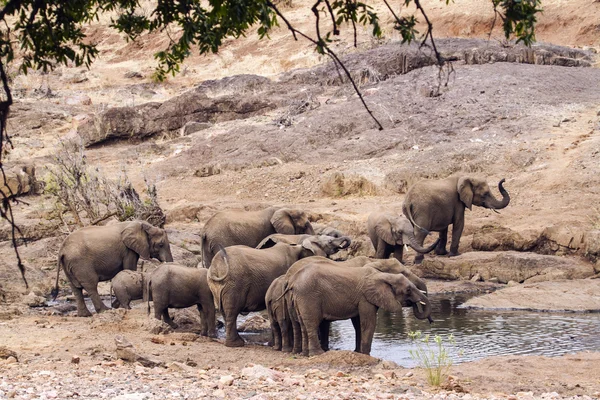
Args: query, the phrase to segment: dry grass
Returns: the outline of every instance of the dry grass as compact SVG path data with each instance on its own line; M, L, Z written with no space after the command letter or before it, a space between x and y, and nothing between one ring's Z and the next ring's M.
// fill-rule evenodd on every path
M324 183L321 186L321 193L325 196L337 198L352 196L376 196L378 191L376 185L368 180L364 177L359 175L346 175L336 172L326 178Z

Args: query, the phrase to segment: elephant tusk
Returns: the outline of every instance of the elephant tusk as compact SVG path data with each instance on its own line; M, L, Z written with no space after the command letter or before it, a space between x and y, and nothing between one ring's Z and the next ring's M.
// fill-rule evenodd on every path
M427 292L423 290L419 290L421 293L427 295Z
M420 301L418 302L422 305L426 305L426 303L422 301Z

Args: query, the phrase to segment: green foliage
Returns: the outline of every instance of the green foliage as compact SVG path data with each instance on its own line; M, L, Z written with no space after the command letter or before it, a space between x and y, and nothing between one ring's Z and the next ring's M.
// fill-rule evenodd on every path
M542 12L541 5L541 0L492 0L495 11L498 13L498 8L503 10L499 14L503 22L504 33L507 39L514 35L517 39L517 43L522 42L529 47L535 40L534 26L537 21L536 15Z
M429 334L424 336L419 330L415 332L409 332L409 337L415 343L416 349L408 351L412 358L417 362L419 366L425 370L428 383L433 386L440 386L447 376L453 362L449 351L444 343L443 338L439 335L435 335L432 342ZM451 333L447 339L449 344L455 345L454 337Z

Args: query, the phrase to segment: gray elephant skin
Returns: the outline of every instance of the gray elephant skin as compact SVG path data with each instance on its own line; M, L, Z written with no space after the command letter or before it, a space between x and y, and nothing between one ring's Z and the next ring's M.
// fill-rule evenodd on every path
M205 225L201 235L202 239L203 267L210 267L214 255L222 248L235 245L243 245L255 248L265 237L275 233L290 234L315 234L306 213L300 210L285 208L272 207L264 210L255 211L232 210L219 212L209 219Z
M301 245L292 245L284 243L278 243L273 247L262 249L257 249L246 246L229 246L216 254L208 273L208 283L215 300L215 306L222 314L225 320L226 332L226 346L233 347L243 346L245 343L237 331L237 316L243 312L260 311L266 309L265 296L267 291L273 280L284 274L292 264L302 258L317 255L327 256L349 246L352 241L347 237L337 238L326 236L313 236L304 240Z
M379 308L392 312L401 311L402 307L412 307L414 316L420 319L429 319L431 312L431 305L426 295L423 293L402 274L393 274L381 272L369 266L354 268L316 263L308 263L288 279L289 307L294 309L301 328L303 354L310 356L318 355L324 352L319 339L319 331L322 322L349 319L358 321L360 328L360 353L370 354L373 337L376 325L377 313Z
M167 235L164 230L153 226L145 221L129 221L103 226L93 226L82 228L70 234L64 241L59 251L56 285L53 294L58 295L58 283L61 266L64 270L77 302L77 315L83 317L92 316L85 304L82 289L87 291L97 312L108 309L99 297L97 289L98 282L110 280L121 270L136 270L139 257L146 259L155 258L162 262L172 262L173 260Z
M130 302L133 300L143 299L143 292L145 276L145 273L128 270L122 270L111 281L111 287L116 299L112 303L112 308L117 308L122 307L126 309L131 309Z
M376 212L370 214L367 221L367 229L368 235L375 249L375 258L380 259L388 259L393 252L395 258L402 263L403 255L404 245L408 245L417 252L423 254L431 252L436 246L438 241L425 248L419 244L414 234L414 228L410 221L404 216L396 216L386 213Z
M167 263L162 265L150 274L147 285L148 312L150 312L149 301L153 301L155 318L167 323L175 330L178 325L172 320L168 312L168 308L186 308L196 305L201 317L201 336L216 337L216 322L214 300L207 281L208 269L188 267L180 264Z
M427 294L427 287L424 281L414 274L405 266L395 259L384 259L376 260L362 255L340 263L324 257L315 256L299 260L290 267L285 275L276 279L268 289L265 300L273 334L273 346L275 350L281 350L285 352L302 353L301 329L294 309L290 309L289 295L286 291L288 279L307 265L314 264L337 266L348 268L358 268L368 266L381 272L397 274L401 274L408 278L422 293ZM319 328L319 336L323 350L328 351L329 330L331 321L323 320ZM355 351L360 351L360 323L358 317L352 319L356 335L356 344Z
M496 210L504 208L510 203L510 196L503 186L505 179L500 180L498 188L503 200L496 199L492 194L489 186L486 181L480 178L471 176L452 176L442 180L426 180L415 183L408 191L403 204L403 212L414 226L414 233L418 243L422 246L425 238L431 230L439 233L439 240L434 253L440 255L448 254L446 249L448 230L449 225L452 225L452 241L450 247L450 256L458 255L459 244L464 226L465 207L471 210L473 205ZM415 258L415 264L423 261L423 254L418 254Z

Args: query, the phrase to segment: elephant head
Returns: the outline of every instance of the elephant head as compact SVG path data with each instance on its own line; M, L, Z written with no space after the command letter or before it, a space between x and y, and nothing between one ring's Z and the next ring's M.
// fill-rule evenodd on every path
M312 253L310 255L326 257L333 254L342 249L346 248L351 245L351 240L349 237L345 236L338 238L330 236L323 235L319 236L310 236L302 241L302 247Z
M412 307L414 316L419 319L427 319L431 321L431 304L427 296L423 293L402 274L396 274L382 273L377 271L367 277L364 283L363 290L364 295L367 301L374 305L387 311L396 312L400 311L402 307Z
M295 209L283 208L275 211L270 221L277 233L288 234L292 235L295 234L308 234L313 235L314 231L307 214L303 211Z
M504 208L510 203L510 196L503 186L505 181L504 177L498 184L498 188L502 196L502 200L498 200L493 196L487 183L487 182L481 179L466 176L458 179L457 188L460 200L464 203L467 208L471 210L473 204L479 206L495 210Z
M406 267L395 258L391 258L389 259L381 259L370 262L364 265L366 267L370 267L384 273L397 274L402 274L412 283L423 293L427 295L428 291L427 287L424 281Z
M163 229L155 227L144 221L132 221L122 232L122 239L125 246L138 254L143 259L155 258L163 262L173 262L173 260L167 235Z
M375 227L375 231L380 238L388 244L393 246L406 244L419 253L429 253L437 246L439 239L428 247L424 247L419 244L414 234L414 228L408 219L404 217L396 217L391 215L387 215L379 221Z

